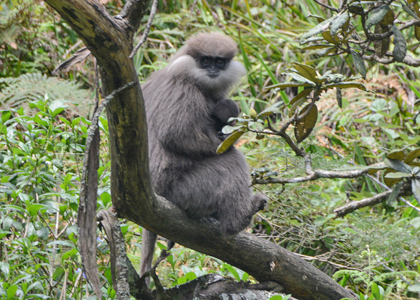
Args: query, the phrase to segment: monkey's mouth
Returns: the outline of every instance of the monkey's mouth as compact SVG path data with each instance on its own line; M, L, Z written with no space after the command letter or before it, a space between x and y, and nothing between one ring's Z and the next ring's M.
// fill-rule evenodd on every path
M210 73L209 72L208 77L213 78L215 78L219 76L219 74L217 73Z

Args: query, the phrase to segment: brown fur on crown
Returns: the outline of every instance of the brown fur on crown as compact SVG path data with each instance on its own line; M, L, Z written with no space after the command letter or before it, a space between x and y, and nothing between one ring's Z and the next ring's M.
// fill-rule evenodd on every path
M221 33L215 32L206 33L200 33L188 39L185 44L177 53L171 60L173 61L181 56L185 55L189 55L195 58L205 56L209 56L226 58L230 60L236 55L237 51L237 45L235 41L229 37Z

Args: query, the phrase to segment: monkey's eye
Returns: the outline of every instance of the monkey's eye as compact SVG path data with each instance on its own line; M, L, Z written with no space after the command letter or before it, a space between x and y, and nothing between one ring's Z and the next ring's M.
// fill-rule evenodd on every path
M211 65L212 61L211 63L211 58L207 57L205 57L201 58L201 62L200 60L202 66L206 67Z
M216 66L219 68L224 68L226 64L226 63L225 59L219 58L217 58L216 61Z

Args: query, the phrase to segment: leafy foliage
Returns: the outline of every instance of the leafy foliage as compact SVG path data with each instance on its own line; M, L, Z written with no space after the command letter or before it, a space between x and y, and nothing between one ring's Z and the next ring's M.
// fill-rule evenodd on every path
M89 90L81 89L78 83L53 77L48 77L39 73L32 73L30 74L24 74L16 78L0 78L0 86L3 86L0 92L0 105L11 108L18 107L29 101L35 101L46 94L47 94L51 100L62 100L66 99L67 103L71 103L77 105L83 104L83 114L86 114L87 110L86 101L87 103L90 95Z
M219 147L220 153L235 144L247 153L248 161L253 170L253 181L301 178L307 175L306 161L294 151L300 149L311 156L313 170L366 171L363 176L351 179L326 179L281 185L256 185L272 199L269 209L258 216L251 230L256 234L275 242L312 262L344 286L351 288L363 299L406 299L419 296L418 279L420 271L418 261L420 232L419 195L419 110L420 86L416 57L420 55L417 40L420 36L418 1L348 1L341 8L338 1L327 1L327 8L312 1L212 1L172 0L159 2L159 13L156 17L147 44L133 59L141 81L161 67L189 36L203 29L223 30L238 42L241 60L248 71L246 79L233 95L244 113L233 127L227 127L222 130L232 135ZM48 74L57 64L77 49L77 38L72 30L40 2L26 0L18 4L12 1L2 5L0 23L3 40L0 48L2 101L12 108L2 114L1 154L2 232L3 254L1 280L2 297L60 298L61 293L78 299L87 297L90 293L81 273L74 227L79 181L78 171L88 121L83 118L62 117L63 102L53 102L64 98L67 102L84 103L89 95L72 83L41 76L35 69ZM218 260L177 246L167 261L158 268L166 287L182 283L208 272L217 272L244 280L254 278ZM381 203L361 209L338 219L333 210L349 201L359 202L392 188L393 192ZM101 238L98 242L98 261L107 297L113 299L106 241ZM122 226L131 260L138 266L140 231L136 225L128 223ZM101 158L100 210L110 205L108 157ZM76 78L85 86L92 87L93 69L89 60L60 76ZM48 93L52 101L32 105L35 115L26 115L19 107ZM115 14L120 11L123 1L105 1L108 9ZM102 119L103 154L107 153L106 120ZM282 129L298 147L293 150L285 139L277 134ZM398 197L405 183L409 183L412 196ZM311 117L305 120L306 108L310 106ZM34 135L26 134L30 127Z
M76 299L82 290L89 288L82 275L80 258L77 248L77 219L79 188L79 165L82 159L87 128L90 122L81 117L69 120L60 116L66 107L60 102L44 99L30 104L30 108L37 111L36 115L28 116L22 107L17 110L5 110L1 112L0 136L0 196L0 233L2 249L1 254L0 295L6 299L59 299L61 294L68 295ZM101 181L109 185L109 164L100 169ZM104 208L110 204L109 190L101 193L100 207ZM112 294L112 288L108 288L108 292ZM97 241L100 249L102 243ZM104 265L101 270L107 269Z

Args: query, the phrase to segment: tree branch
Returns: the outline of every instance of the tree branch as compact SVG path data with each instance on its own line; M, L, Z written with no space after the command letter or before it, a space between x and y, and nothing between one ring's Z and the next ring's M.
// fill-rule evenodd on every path
M334 210L334 214L335 213L337 217L341 217L349 213L359 209L365 207L380 203L386 201L392 192L392 189L390 189L386 191L369 198L367 198L357 201L353 201L345 205ZM405 183L401 189L399 196L407 195L407 191L411 190L411 185L407 183Z
M358 170L341 172L339 171L315 170L309 175L304 177L288 178L277 178L257 179L252 183L258 184L262 184L277 183L282 184L303 182L316 180L322 178L357 178L364 175L368 173L368 169L363 170Z
M142 18L143 16L149 8L152 0L127 0L125 5L120 13L116 18L122 18L126 20L134 32L136 32L141 23Z
M143 34L139 42L134 49L130 55L129 58L133 58L135 54L138 50L143 44L146 40L152 25L153 20L156 13L157 6L158 2L158 0L153 0L152 8L150 14L149 18L147 23Z

